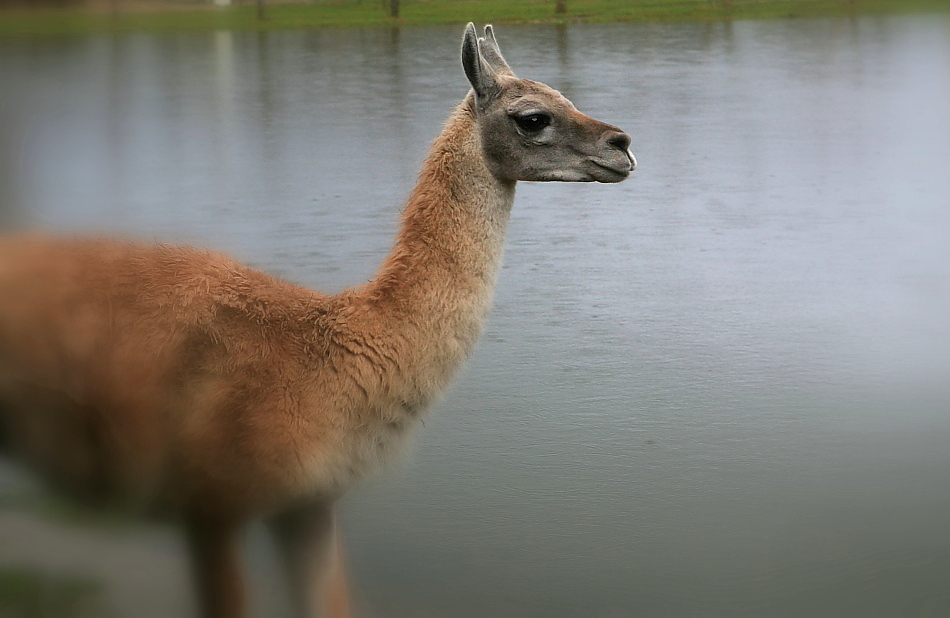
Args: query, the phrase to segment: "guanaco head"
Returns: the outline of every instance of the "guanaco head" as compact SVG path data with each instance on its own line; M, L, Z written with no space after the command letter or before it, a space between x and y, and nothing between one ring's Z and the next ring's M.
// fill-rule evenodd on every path
M617 127L596 120L578 111L570 101L559 92L541 83L516 77L501 54L491 26L485 26L484 37L478 36L473 24L469 23L465 30L462 45L462 65L473 89L479 134L488 167L495 176L505 180L618 182L626 178L635 167L636 161L629 149L631 138Z

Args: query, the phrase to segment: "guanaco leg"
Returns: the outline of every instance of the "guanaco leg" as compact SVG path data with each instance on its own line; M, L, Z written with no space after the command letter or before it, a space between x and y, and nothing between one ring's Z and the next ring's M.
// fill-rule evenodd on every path
M244 522L208 516L193 516L186 523L187 535L198 598L202 618L247 618L247 611L241 561L241 545L240 540Z
M345 618L349 616L349 603L340 542L333 501L320 501L293 508L271 518L268 523L273 533L283 559L298 618Z

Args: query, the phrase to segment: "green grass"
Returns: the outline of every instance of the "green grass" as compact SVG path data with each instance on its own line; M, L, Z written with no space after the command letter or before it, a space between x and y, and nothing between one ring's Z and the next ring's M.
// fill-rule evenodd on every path
M0 571L0 618L103 618L106 614L101 602L102 585L98 582L83 576L55 576L27 567L2 567Z
M575 22L715 20L761 18L838 16L886 12L945 11L948 3L942 0L566 0L567 12L559 15L554 13L554 0L401 0L400 18L388 17L380 0L349 0L267 5L265 19L258 20L254 4L226 7L191 5L170 5L159 10L119 11L115 14L71 9L24 10L0 9L0 37L47 36L101 32L178 32L224 30L277 30L348 26L399 26L462 23L469 21L480 23L566 23Z

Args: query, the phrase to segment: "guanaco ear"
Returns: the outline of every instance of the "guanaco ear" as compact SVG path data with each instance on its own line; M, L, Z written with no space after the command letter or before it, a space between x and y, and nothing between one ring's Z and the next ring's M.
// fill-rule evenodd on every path
M479 40L473 23L469 22L465 29L461 48L462 63L465 73L476 95L477 100L490 99L500 91L500 86L496 72L483 55L480 44L486 39ZM486 48L491 44L485 43Z
M485 37L479 40L482 56L497 74L504 74L513 77L516 76L503 57L501 53L491 25L486 25L484 31Z

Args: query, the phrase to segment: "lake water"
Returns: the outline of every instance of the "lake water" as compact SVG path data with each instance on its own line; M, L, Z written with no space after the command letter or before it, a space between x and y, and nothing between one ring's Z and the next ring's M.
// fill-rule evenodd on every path
M343 503L343 526L356 603L367 617L626 617L939 616L950 612L950 47L947 19L918 17L640 25L502 26L497 37L514 71L561 89L584 112L628 130L640 165L629 181L614 186L524 183L519 187L493 312L474 355L449 393L426 420L401 467L351 493ZM429 142L468 87L458 62L460 26L410 29L102 36L0 44L0 203L6 227L115 232L215 247L282 276L331 292L369 277L391 243L398 214ZM132 616L188 615L179 550L123 532L100 543L126 553L109 589L119 609L141 603ZM259 529L249 538L260 616L285 612L267 581L274 567ZM9 521L0 533L0 563L33 561L56 568L84 563L82 556L59 561L16 546ZM98 532L57 532L73 547L98 547Z

